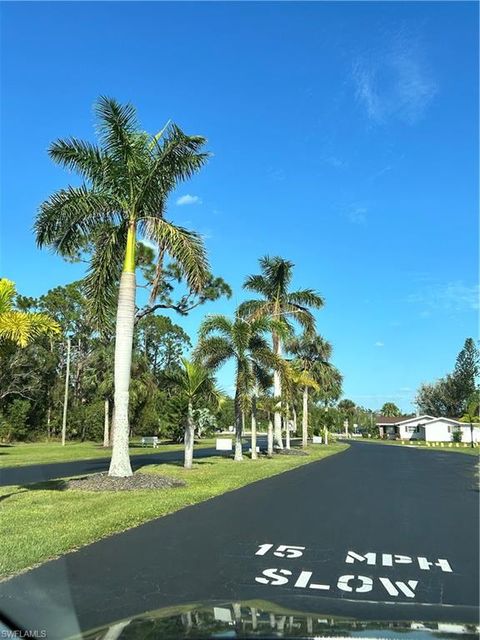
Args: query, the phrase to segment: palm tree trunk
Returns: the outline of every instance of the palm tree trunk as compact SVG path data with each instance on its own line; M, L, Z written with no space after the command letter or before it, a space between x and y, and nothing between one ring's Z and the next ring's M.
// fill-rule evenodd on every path
M292 408L293 421L294 431L295 435L297 435L297 412L294 404L293 403Z
M185 443L184 466L187 469L191 469L193 462L194 434L193 408L190 400L188 404L188 409L186 425L185 430Z
M271 419L271 415L269 413L268 418L267 443L267 455L270 457L274 456L273 455L273 424Z
M242 444L242 429L244 416L240 406L240 403L237 392L235 399L235 446L234 461L243 461Z
M113 447L114 428L115 426L115 407L113 404L112 410L112 414L110 422L109 447Z
M256 412L256 401L255 396L252 400L251 426L251 459L257 459L257 450L256 452L257 444L257 435Z
M289 414L289 404L287 401L286 406L285 428L286 437L285 435L285 447L288 451L291 447L290 446L290 435Z
M132 476L132 472L129 455L129 386L130 382L135 312L136 283L135 274L135 227L133 223L128 227L127 246L124 266L120 281L116 325L114 376L114 426L112 454L109 471L109 476L124 477Z
M107 396L104 401L104 428L103 447L109 447L110 442L109 425L109 399Z
M303 448L307 447L308 441L308 388L309 387L305 386L303 392L303 400L302 423L302 446Z
M280 411L276 411L274 414L274 442L278 448L283 449L282 432L282 419ZM280 398L281 396L282 390L280 374L278 371L274 370L273 380L274 384L274 398ZM280 338L274 333L272 337L275 355L282 356L282 344Z

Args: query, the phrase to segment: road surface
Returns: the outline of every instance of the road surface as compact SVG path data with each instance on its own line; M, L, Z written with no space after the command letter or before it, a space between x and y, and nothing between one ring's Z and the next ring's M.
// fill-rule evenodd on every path
M265 600L294 609L323 615L352 616L360 619L473 622L478 620L478 488L475 476L476 458L458 453L429 451L353 442L347 451L245 487L105 539L0 584L0 609L30 629L47 629L49 638L56 638L167 606L214 601Z
M0 486L20 485L44 482L55 479L103 472L108 470L110 462L110 457L102 458L70 461L55 463L45 463L15 467L0 468ZM130 456L133 471L143 466L181 460L185 457L182 449L175 451L167 451L156 453L139 454ZM212 447L203 449L194 449L194 458L200 458L223 455ZM266 449L267 443L266 438L259 436L257 443L261 450ZM250 442L248 438L243 447L245 452L250 446ZM294 442L300 442L296 438Z

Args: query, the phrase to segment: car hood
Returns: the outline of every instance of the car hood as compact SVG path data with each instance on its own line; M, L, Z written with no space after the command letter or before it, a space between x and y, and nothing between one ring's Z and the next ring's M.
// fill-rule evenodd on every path
M155 639L168 640L197 639L287 638L303 639L360 637L365 638L408 638L412 640L431 640L435 638L478 639L479 627L471 624L441 622L399 621L363 621L311 614L281 607L273 603L262 601L244 601L188 605L150 612L90 631L80 636L84 640L134 640Z

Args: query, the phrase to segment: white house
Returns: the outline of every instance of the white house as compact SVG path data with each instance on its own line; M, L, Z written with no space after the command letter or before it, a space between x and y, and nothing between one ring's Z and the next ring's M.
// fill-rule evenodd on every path
M471 432L470 425L453 419L428 415L423 415L410 418L406 418L398 417L394 418L388 417L379 417L377 420L380 436L388 439L411 440L421 440L429 442L452 442L453 431L461 431L462 435L462 442L467 443L471 442ZM474 426L473 435L474 442L480 442L480 427Z

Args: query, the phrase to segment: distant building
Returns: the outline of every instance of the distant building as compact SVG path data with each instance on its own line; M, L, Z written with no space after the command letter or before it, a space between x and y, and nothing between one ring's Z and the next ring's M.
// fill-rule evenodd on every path
M422 440L428 442L451 442L452 438L453 432L460 431L462 435L461 441L465 443L471 443L471 432L469 423L463 423L453 419L442 417L436 417L429 415L422 415L414 417L407 417L403 416L395 417L378 416L376 424L379 429L379 434L381 438L405 440ZM475 425L473 436L474 442L480 442L480 428Z

